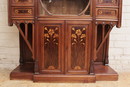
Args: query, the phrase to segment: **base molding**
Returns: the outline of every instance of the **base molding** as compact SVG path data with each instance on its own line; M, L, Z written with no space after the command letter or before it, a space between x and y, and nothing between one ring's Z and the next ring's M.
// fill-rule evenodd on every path
M95 75L34 75L34 82L62 82L60 83L65 82L63 83L67 82L68 83L69 82L74 83L75 82L88 83L93 83L97 80L96 79Z
M21 66L19 66L11 72L10 77L11 80L31 80L35 82L61 82L59 83L65 82L63 83L68 82L66 83L70 82L72 83L74 82L81 83L79 82L84 83L93 83L97 81L117 81L118 79L118 75L110 66L106 66L99 64L95 64L94 66L95 74L93 75L62 75L64 74L58 75L60 74L56 75L44 74L35 75L33 69L34 71L34 64L30 64L32 63L28 64L25 64Z

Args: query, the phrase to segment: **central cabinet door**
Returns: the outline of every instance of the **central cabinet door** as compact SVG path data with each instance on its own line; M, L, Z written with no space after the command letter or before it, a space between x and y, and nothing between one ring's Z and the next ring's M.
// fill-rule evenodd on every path
M63 74L64 72L64 21L54 21L50 20L52 21L39 21L40 30L39 34L40 32L40 45L41 43L40 51L41 49L40 53L41 51L40 62L39 60L40 64L40 73L47 74Z
M91 22L85 21L54 21L50 20L52 21L41 21L39 22L40 30L40 47L41 52L40 55L40 73L47 74L88 74L89 72L90 51L91 41L90 39L91 35Z
M65 65L66 63L66 74L87 74L89 73L89 69L90 63L89 64L90 58L90 47L91 39L90 41L91 33L91 22L85 21L66 21L66 30L67 30L65 35L66 41L65 46L66 44L66 49L65 53L66 51L65 57L66 61Z

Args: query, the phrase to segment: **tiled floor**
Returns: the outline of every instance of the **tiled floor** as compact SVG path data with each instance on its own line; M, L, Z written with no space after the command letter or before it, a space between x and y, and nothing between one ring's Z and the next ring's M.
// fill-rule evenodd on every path
M11 80L9 79L9 75L11 71L12 70L6 69L0 69L0 87L130 87L130 73L120 73L119 76L119 80L117 81L99 81L95 83L33 83L32 81L28 81L22 80L23 81L19 80L21 81L15 80Z

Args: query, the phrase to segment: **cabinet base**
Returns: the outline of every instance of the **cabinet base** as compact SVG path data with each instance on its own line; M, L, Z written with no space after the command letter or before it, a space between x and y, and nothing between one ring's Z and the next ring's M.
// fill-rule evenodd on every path
M11 80L17 80L15 79L24 80L33 80L35 82L74 82L89 83L94 83L96 81L114 81L118 80L118 75L111 67L97 64L94 65L95 73L95 75L45 75L41 74L37 75L34 75L34 71L33 71L34 69L33 64L29 63L31 64L25 64L21 66L19 66L11 72L10 77Z

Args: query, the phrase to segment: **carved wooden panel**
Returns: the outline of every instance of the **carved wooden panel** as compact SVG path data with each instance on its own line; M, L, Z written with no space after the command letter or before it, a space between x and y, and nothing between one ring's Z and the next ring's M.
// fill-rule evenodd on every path
M96 4L99 5L106 5L104 6L108 5L113 6L117 6L118 4L118 0L96 0Z
M68 30L66 34L67 38L65 39L69 41L67 41L67 46L66 46L68 49L66 56L67 67L66 71L67 70L66 72L69 74L87 74L88 72L88 68L89 64L88 66L89 58L89 34L90 34L89 32L90 26L88 22L84 21L68 21L67 24L67 30Z
M106 18L106 19L110 18L117 19L118 17L118 9L114 9L106 8L97 8L96 10L96 14L97 18Z
M42 73L48 73L46 72L51 73L63 73L63 63L64 65L63 60L64 56L62 54L63 50L63 46L62 42L64 38L63 37L62 31L63 31L62 21L59 21L62 23L56 23L55 21L51 21L51 24L47 22L42 23L40 26L41 26L41 31L40 29L41 33L41 53L42 57L41 55L42 61L41 60L42 64L41 62L42 66L41 64L42 68Z
M33 5L34 4L34 0L12 0L12 5L16 5L14 6L19 5L17 6L21 5L25 5L23 6L28 5Z
M26 8L26 7L19 8L21 7L13 7L12 9L13 13L12 11L12 16L16 16L14 17L19 16L27 16L25 17L31 16L29 17L34 16L34 8L30 7Z

